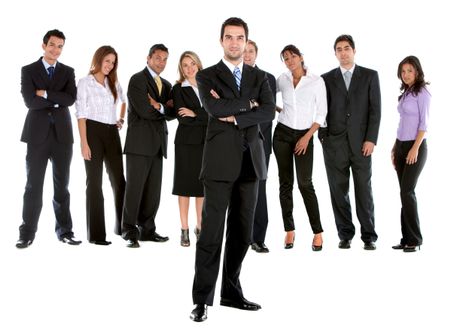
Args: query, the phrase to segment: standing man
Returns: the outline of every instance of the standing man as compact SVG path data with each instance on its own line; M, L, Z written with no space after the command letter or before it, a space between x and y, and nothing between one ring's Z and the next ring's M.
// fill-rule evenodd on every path
M127 242L127 247L136 248L140 246L138 240L144 241L165 242L170 238L159 235L156 231L155 219L160 203L163 161L162 157L167 158L167 127L166 120L173 120L172 109L171 90L172 86L169 82L159 76L164 71L168 57L168 49L162 44L155 44L150 49L147 59L147 66L144 70L133 75L129 82L128 91L129 108L128 113L128 126L124 152L126 156L126 185L122 225L122 236Z
M251 241L251 235L258 190L258 181L266 178L267 172L263 142L259 124L271 121L274 117L275 106L267 78L263 71L243 64L243 54L248 38L248 26L241 18L228 18L222 25L220 41L224 51L224 58L217 64L197 73L197 81L202 103L209 115L202 167L200 176L204 183L204 202L202 216L202 229L196 247L195 274L193 288L193 301L196 305L191 314L191 320L199 322L207 319L207 305L213 305L215 285L218 276L225 221L227 214L227 228L220 305L253 311L259 310L261 306L244 298L239 279L241 266Z
M252 240L251 248L259 253L268 253L269 249L265 244L265 239L268 223L268 216L266 192L266 179L260 181L259 179L257 204L256 206L251 240ZM261 123L260 126L261 132L264 138L264 145L266 168L268 168L269 164L270 155L272 152L272 121ZM255 63L258 53L258 48L256 43L252 40L248 40L244 53L244 63L252 67L258 68ZM265 72L267 76L270 88L272 92L274 101L276 101L276 79L272 74Z
M55 231L59 240L70 245L78 245L82 241L75 240L72 230L72 221L70 211L70 196L68 188L73 147L73 136L71 118L68 107L74 103L76 98L76 90L74 69L57 61L65 44L65 36L60 30L51 30L44 35L42 47L45 53L39 60L22 68L21 79L21 92L26 105L29 109L22 132L21 141L27 143L26 165L27 179L24 196L23 211L23 221L19 228L20 234L19 239L16 244L16 248L26 248L32 244L36 234L38 222L42 207L42 195L46 169L48 161L52 162L54 189L53 205L56 219Z
M355 44L351 35L340 35L334 43L335 54L341 66L323 75L327 91L328 108L327 121L328 127L319 129L319 136L323 145L323 150L334 215L340 241L339 248L348 249L355 234L355 227L353 223L349 195L349 180L351 167L355 191L356 212L361 225L361 238L364 243L364 250L376 250L377 235L375 231L374 208L371 184L371 156L377 141L381 115L381 101L379 79L376 71L359 66L354 63Z

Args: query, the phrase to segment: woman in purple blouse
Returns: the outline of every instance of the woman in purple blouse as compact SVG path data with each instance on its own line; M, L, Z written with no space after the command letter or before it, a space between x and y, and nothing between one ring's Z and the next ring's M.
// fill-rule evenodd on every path
M401 249L405 252L415 252L422 242L415 190L418 179L426 161L427 153L426 135L428 123L431 96L426 87L429 83L424 80L424 74L419 59L414 56L409 56L400 62L397 75L401 82L401 94L399 98L398 111L400 115L400 120L397 132L397 138L391 153L391 158L399 179L401 201L402 205L401 212L401 223L402 237L400 244L393 246L393 249Z

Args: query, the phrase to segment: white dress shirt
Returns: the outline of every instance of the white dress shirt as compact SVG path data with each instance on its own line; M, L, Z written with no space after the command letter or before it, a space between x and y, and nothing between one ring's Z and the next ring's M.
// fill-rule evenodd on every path
M77 119L85 118L106 124L116 124L117 120L116 111L119 100L123 103L127 102L125 96L119 83L116 84L118 98L114 102L114 98L108 84L108 78L105 76L104 86L97 82L94 76L91 74L79 80L77 88L77 99L75 103Z
M322 127L326 126L327 104L327 100L326 89L324 81L321 77L313 74L307 71L294 89L292 72L288 71L280 75L277 81L277 92L281 92L282 95L283 109L279 114L277 121L295 130L305 130L311 128L313 123L317 123Z
M198 88L194 86L186 79L181 83L181 87L191 87L194 91L198 99L201 106L203 107L199 93L199 92Z

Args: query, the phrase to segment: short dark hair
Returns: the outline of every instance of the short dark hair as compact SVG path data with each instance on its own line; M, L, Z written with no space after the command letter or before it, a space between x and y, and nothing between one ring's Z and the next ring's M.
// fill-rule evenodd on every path
M300 51L295 45L290 44L286 46L285 46L281 52L280 53L281 60L284 61L284 57L283 56L285 52L289 52L293 54L298 55L300 58L303 54Z
M352 36L350 35L345 34L338 36L335 41L334 45L334 49L336 52L336 47L337 43L344 41L347 41L350 45L353 50L355 49L355 44Z
M247 42L248 38L248 26L246 22L239 18L235 17L231 17L224 21L221 28L221 35L220 39L223 40L224 31L226 26L236 26L243 27L245 32L245 39Z
M165 52L169 53L168 48L163 44L155 44L150 48L148 56L150 56L151 57L155 52L159 50Z
M66 38L63 32L62 32L56 29L54 29L49 31L44 35L43 40L43 42L46 46L47 44L49 39L53 36L64 40L64 43Z

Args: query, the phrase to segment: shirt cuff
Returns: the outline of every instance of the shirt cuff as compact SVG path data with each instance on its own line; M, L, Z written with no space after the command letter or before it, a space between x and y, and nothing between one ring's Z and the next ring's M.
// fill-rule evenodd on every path
M44 91L44 93L43 98L47 99L47 95L48 97L47 92L48 91Z

